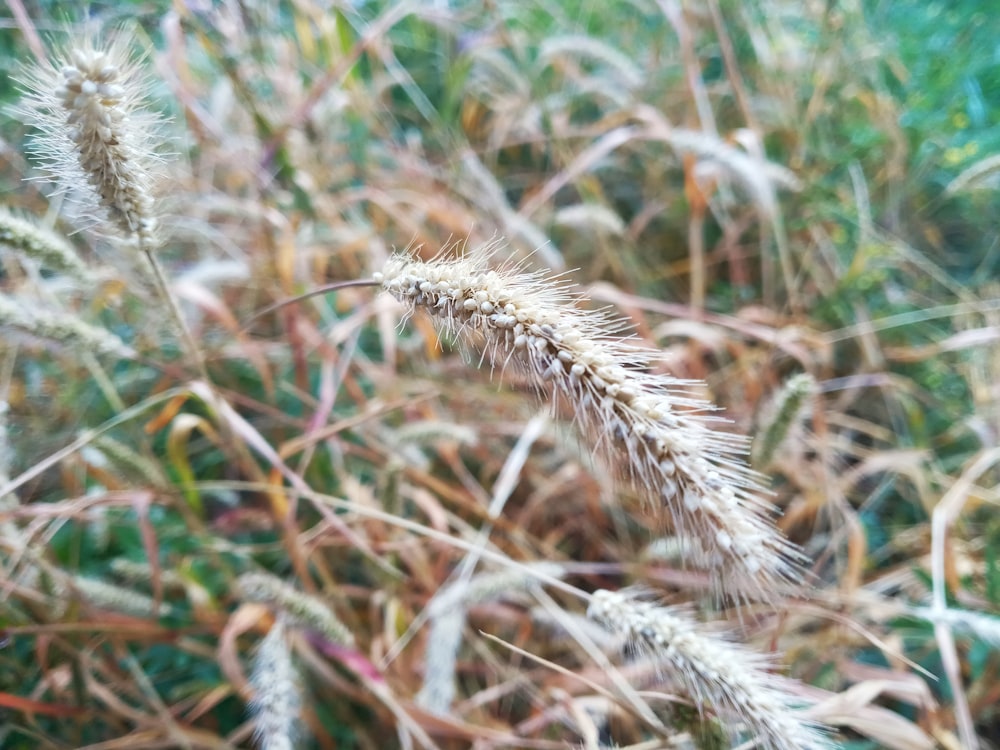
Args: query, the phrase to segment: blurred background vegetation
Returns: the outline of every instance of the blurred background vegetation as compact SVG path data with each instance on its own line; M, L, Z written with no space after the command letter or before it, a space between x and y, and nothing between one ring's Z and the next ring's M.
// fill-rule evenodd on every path
M2 470L17 485L0 503L0 747L250 747L245 666L271 621L234 583L246 571L268 571L323 599L355 635L357 656L326 653L302 637L294 644L306 695L301 747L394 747L417 725L443 747L561 747L583 742L568 707L596 697L588 687L481 638L480 629L596 680L595 662L541 624L529 598L471 608L453 718L428 717L411 704L421 685L424 629L394 658L384 658L446 581L465 551L356 508L375 508L469 542L490 519L486 509L503 465L538 403L467 365L418 317L399 328L397 308L368 289L342 289L244 323L266 306L331 282L369 277L393 249L506 239L503 254L570 275L595 303L628 318L640 340L663 351L664 371L699 380L741 433L764 429L774 395L792 374L809 372L819 392L768 467L783 528L813 559L814 590L790 593L784 610L721 612L677 560L653 554L649 525L564 431L551 426L534 442L490 546L517 561L559 560L582 589L644 583L672 602L697 602L762 650L775 650L795 677L844 698L843 748L1000 746L1000 531L995 450L1000 426L1000 16L982 2L732 0L327 2L193 2L90 3L87 17L96 30L123 27L146 57L152 105L170 116L170 172L160 198L169 240L161 253L205 358L214 389L192 387L177 335L135 259L62 214L23 150L28 128L6 110L0 115L2 204L58 227L106 281L87 288L3 252L2 293L109 328L143 355L135 360L109 358L6 332L0 342L0 398L6 403ZM72 40L65 3L9 3L0 20L0 100L15 103L17 67L35 55L30 35L62 45ZM650 730L624 708L600 732L602 746L640 744ZM921 613L936 582L964 617L951 624L953 644ZM719 738L677 707L668 723L698 747L718 747ZM942 581L931 572L934 509L950 520ZM170 605L102 598L86 582L105 581ZM355 504L346 508L287 499L289 484ZM299 480L280 474L262 444Z

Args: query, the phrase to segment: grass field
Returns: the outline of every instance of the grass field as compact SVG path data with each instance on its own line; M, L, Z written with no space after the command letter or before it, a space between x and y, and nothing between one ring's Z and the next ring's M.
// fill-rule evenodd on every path
M1000 17L979 2L730 0L441 0L418 2L91 3L87 16L67 18L57 3L10 0L0 15L0 336L0 747L5 748L676 748L1000 748L1000 65Z

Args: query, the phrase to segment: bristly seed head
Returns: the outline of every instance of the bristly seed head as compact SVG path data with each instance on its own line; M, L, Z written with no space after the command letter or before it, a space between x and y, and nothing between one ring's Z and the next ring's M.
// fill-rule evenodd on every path
M37 129L29 148L58 185L58 192L72 196L82 215L107 224L114 235L149 249L155 246L157 222L154 212L153 188L162 159L155 151L161 118L142 105L148 85L136 59L128 53L126 33L119 33L105 48L98 48L86 40L56 54L48 62L28 68L17 78L25 92L16 112Z
M408 254L394 255L377 276L383 288L412 310L422 308L433 311L440 326L456 336L472 335L484 343L494 362L518 366L532 378L539 391L575 405L575 422L615 468L657 507L665 509L677 533L699 542L692 547L704 551L690 562L712 570L718 590L738 601L772 600L780 595L780 584L799 581L802 554L773 527L757 476L745 464L747 440L741 436L710 429L705 414L715 407L689 394L692 384L650 372L655 354L622 339L619 326L605 314L581 309L566 284L511 264L484 271L497 246L489 246L464 256L425 261ZM753 545L738 543L742 539L753 539Z
M255 723L254 734L258 747L268 750L290 750L294 747L300 720L301 696L298 673L295 667L283 620L279 618L260 644L254 657L251 678L254 694L250 707Z
M633 592L617 592L598 590L592 596L588 617L619 637L623 637L632 651L660 666L663 676L678 684L691 696L723 718L734 735L740 725L745 725L748 734L763 747L772 750L820 750L832 746L821 728L790 710L797 701L792 691L794 682L768 672L769 663L766 658L715 634L691 618L685 611L642 600Z

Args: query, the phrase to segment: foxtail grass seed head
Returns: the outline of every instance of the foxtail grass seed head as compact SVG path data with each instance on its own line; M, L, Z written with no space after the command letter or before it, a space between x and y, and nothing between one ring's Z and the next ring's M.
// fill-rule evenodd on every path
M763 498L758 477L744 463L749 444L745 437L710 428L712 405L691 394L691 383L650 372L657 352L637 347L617 333L622 327L605 314L579 308L581 298L559 280L509 264L491 270L487 264L496 247L487 247L464 256L424 261L410 254L394 254L376 277L384 289L413 311L421 308L434 316L440 328L460 337L485 342L486 352L502 376L509 367L518 367L533 380L539 391L554 399L562 397L574 408L574 420L585 437L655 507L665 509L679 535L695 537L693 564L711 570L719 592L740 600L774 600L781 584L800 579L801 552L781 535L769 517L772 507Z
M9 327L32 336L91 351L100 355L113 355L125 358L133 358L136 352L110 331L85 323L74 315L66 313L39 310L36 302L33 309L17 300L6 295L0 294L0 327Z
M441 611L431 618L428 635L423 684L415 699L416 703L428 712L438 715L447 715L455 698L456 689L455 684L458 653L461 647L466 615L464 607L459 606L448 610Z
M788 379L776 395L769 411L769 417L754 445L752 456L754 466L762 470L768 467L779 449L788 437L792 428L808 408L811 400L817 391L817 383L809 373L801 373Z
M9 249L25 258L29 258L43 267L63 274L75 280L85 283L93 281L95 277L78 255L75 249L64 237L28 218L15 215L5 208L0 208L0 245Z
M9 423L10 404L5 399L0 399L0 483L5 483L9 481L10 477L9 473L14 461L14 455L10 438ZM10 495L8 496L0 496L0 510L10 507L14 507L17 503L16 496Z
M59 191L74 197L82 190L85 197L79 201L82 214L105 221L114 234L148 249L156 245L153 187L161 161L155 150L161 119L142 104L149 85L136 58L128 53L128 36L121 32L104 48L85 39L54 54L51 60L31 67L18 78L25 93L16 112L38 129L29 148L59 185Z
M67 577L51 570L39 570L39 581L36 585L38 589L46 592L50 598L46 606L49 615L53 621L63 618L69 609L72 598ZM113 603L122 601L111 595L102 606L100 601L102 593L108 593L100 591L100 583L88 590L86 586L87 582L93 579L81 579L83 586L76 586L76 590L86 597L91 598L94 590L97 590L96 598L92 599L96 606L127 612L136 612L127 608L119 609L119 604ZM142 617L152 615L152 601L149 599L150 609L146 611L145 606L146 601L140 596L139 600L129 599L129 604L134 605L138 601L139 610L138 616Z
M257 746L263 750L292 750L297 732L301 702L298 673L294 665L283 620L279 617L268 634L260 644L254 657L250 682L254 689L254 696L250 704L250 711L255 721L254 735Z
M277 577L262 573L245 573L236 580L236 592L243 600L267 604L285 613L289 623L307 627L326 637L330 642L345 646L354 646L354 636L322 600L299 591Z
M706 706L735 730L742 725L748 736L771 750L815 750L832 747L821 729L791 709L798 702L791 691L792 681L770 673L765 657L707 631L705 626L692 620L682 611L641 600L629 593L598 590L593 595L587 616L614 634L624 637L632 651L661 665L663 675L681 686L699 706Z
M112 574L130 585L140 584L147 585L153 578L153 568L149 563L136 561L121 557L111 560L110 569ZM162 585L166 588L183 591L185 586L184 576L177 571L170 569L161 569L160 578Z
M169 486L169 482L160 464L144 455L127 443L105 434L94 438L91 446L102 455L106 462L111 464L117 471L127 475L136 477L157 487L164 487Z
M172 611L169 605L161 604L158 610L154 601L151 597L133 590L88 577L74 577L71 582L72 587L89 603L101 609L113 610L138 617L149 617L159 614L160 616L169 615Z
M15 522L9 518L5 512L18 508L19 500L16 494L10 493L5 495L0 495L0 541L7 546L9 550L23 550L25 543L25 536ZM6 417L9 407L7 401L0 401L0 483L6 483L10 478L9 473L13 456L11 452Z

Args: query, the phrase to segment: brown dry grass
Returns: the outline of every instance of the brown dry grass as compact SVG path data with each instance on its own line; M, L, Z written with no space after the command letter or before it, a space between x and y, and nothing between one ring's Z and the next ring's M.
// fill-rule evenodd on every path
M936 195L913 137L900 127L906 71L858 11L809 3L623 3L579 17L559 3L382 4L357 11L303 0L292 4L186 5L149 14L129 30L138 48L152 48L153 99L174 114L176 162L161 192L164 244L159 255L211 381L205 382L137 258L82 231L44 196L20 148L5 149L1 177L10 206L55 225L102 278L85 286L5 250L3 295L114 332L138 354L120 359L5 330L0 360L7 481L0 490L0 745L13 748L251 747L254 651L294 602L242 595L236 579L249 572L272 572L349 629L355 644L334 644L303 614L284 625L302 685L301 746L330 747L725 747L725 729L647 663L617 661L572 591L645 585L670 604L697 603L708 620L727 620L751 648L777 656L849 748L988 747L997 740L997 606L996 448L1000 419L997 288L979 184L990 168L960 163ZM487 368L470 367L420 315L401 328L398 304L365 288L347 288L282 307L244 327L260 309L328 283L369 277L396 248L419 247L426 258L457 238L473 246L502 235L511 257L570 274L593 302L629 319L640 342L661 351L662 372L703 381L702 396L723 406L735 432L764 431L772 398L793 373L808 372L819 386L770 466L781 527L810 557L810 588L788 590L777 604L729 610L713 602L709 578L683 565L683 546L597 463L558 409L540 408L527 383L496 384ZM559 563L565 577L466 603L452 712L440 717L419 707L432 602L461 576L494 575L541 562ZM13 3L19 54L54 25ZM19 147L25 129L8 119L3 134ZM89 579L121 587L98 592Z

